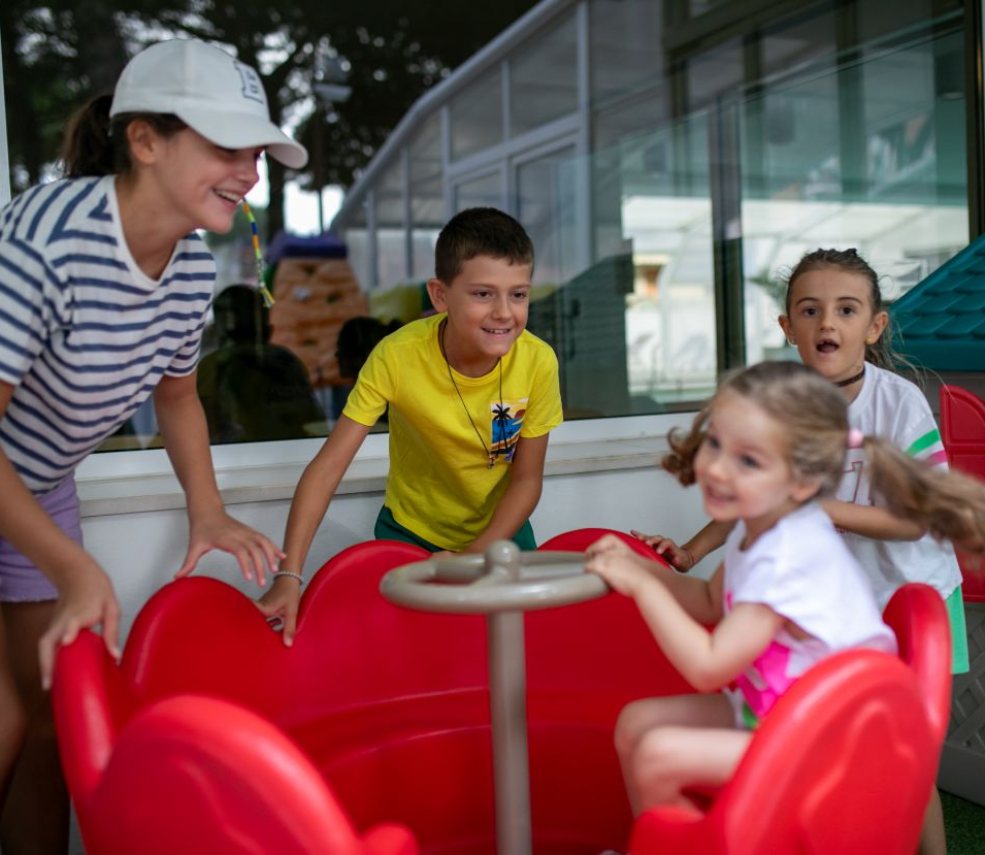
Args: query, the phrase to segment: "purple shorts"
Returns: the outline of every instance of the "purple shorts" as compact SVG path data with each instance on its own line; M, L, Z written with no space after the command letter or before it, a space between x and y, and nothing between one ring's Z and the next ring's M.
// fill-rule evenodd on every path
M58 590L39 569L11 545L6 539L0 538L0 602L34 602L54 600L58 598ZM74 477L70 475L58 487L46 494L36 497L43 508L57 525L71 538L78 543L82 543L79 502Z

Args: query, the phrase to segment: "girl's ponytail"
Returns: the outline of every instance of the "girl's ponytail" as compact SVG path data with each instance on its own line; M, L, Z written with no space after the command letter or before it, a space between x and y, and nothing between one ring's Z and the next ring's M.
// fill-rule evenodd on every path
M133 120L145 121L157 135L167 139L187 128L187 124L173 114L149 113L127 113L109 117L113 98L110 93L93 98L73 115L67 125L61 153L64 176L68 178L125 174L131 171L133 164L127 139L127 127Z
M73 178L108 175L115 172L117 167L115 147L111 132L110 107L112 100L112 94L103 94L93 98L72 116L67 126L62 146L61 157L65 177Z
M936 537L950 540L962 550L985 554L985 483L962 473L934 468L925 462L911 458L883 439L869 436L863 442L872 490L879 495L889 511L899 517L922 524Z
M677 428L672 429L668 434L668 443L671 450L661 459L661 467L674 476L684 486L689 486L695 483L694 459L706 433L705 428L710 412L710 403L697 414L689 431L685 435Z

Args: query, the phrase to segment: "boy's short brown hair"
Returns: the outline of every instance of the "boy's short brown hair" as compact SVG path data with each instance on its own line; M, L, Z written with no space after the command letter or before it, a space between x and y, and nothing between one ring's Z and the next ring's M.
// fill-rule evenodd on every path
M450 284L458 274L466 261L480 255L507 260L512 264L529 265L533 269L534 257L533 243L521 224L511 216L495 208L487 207L477 207L464 210L452 217L440 232L435 249L435 277L446 284Z

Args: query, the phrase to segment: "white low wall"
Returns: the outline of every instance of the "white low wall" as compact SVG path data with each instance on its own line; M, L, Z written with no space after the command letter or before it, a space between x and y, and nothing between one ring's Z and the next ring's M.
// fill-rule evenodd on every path
M551 440L542 498L531 520L539 541L567 530L594 525L624 530L634 528L686 538L705 523L697 489L685 490L655 465L664 451L667 426L688 421L689 417L609 420L603 423L563 425ZM123 627L126 632L140 607L181 566L187 544L187 522L181 492L161 452L93 455L78 472L85 545L112 577L123 611ZM307 441L247 447L224 446L214 449L219 484L231 514L281 543L292 493L303 466L319 446ZM340 549L372 537L373 524L381 504L386 467L386 436L373 434L361 451L317 534L304 571L309 574ZM213 552L202 559L196 572L228 581L249 596L258 596L258 587L243 580L232 557Z

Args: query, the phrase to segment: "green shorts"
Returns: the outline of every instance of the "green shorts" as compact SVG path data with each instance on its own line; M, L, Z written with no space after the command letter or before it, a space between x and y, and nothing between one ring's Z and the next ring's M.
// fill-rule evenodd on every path
M384 505L379 512L374 528L374 535L376 539L392 539L412 543L422 547L431 552L443 551L443 547L438 546L428 541L396 522L389 508ZM522 550L528 551L535 550L537 546L530 522L527 520L511 539Z
M950 623L952 640L952 657L951 670L952 674L959 674L968 673L970 669L967 633L963 600L960 585L945 600Z

